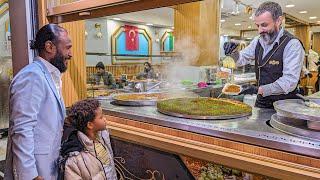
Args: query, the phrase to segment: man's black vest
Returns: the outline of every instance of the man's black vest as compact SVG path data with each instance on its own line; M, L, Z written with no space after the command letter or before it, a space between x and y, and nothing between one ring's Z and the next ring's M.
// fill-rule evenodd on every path
M296 38L291 34L288 31L284 30L283 35L280 39L279 43L275 43L272 50L262 59L264 50L261 45L259 41L258 42L255 51L255 66L256 76L258 87L264 85L269 84L274 82L278 79L283 75L283 56L284 50L289 41ZM286 99L290 99L299 98L296 96L297 90L295 90L287 94L274 95L263 97L260 95L257 96L256 107L265 108L273 108L273 102L280 100Z

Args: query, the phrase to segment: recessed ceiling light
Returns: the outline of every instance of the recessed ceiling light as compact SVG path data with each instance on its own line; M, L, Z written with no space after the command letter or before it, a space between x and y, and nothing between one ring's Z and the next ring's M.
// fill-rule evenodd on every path
M240 23L236 23L235 26L241 26L241 24Z
M253 26L248 26L248 29L251 29L252 27Z
M309 17L309 19L317 19L317 17L316 16L313 16Z
M154 25L152 23L148 23L145 25L152 26Z
M284 7L291 8L296 6L293 4L289 4Z
M220 22L225 22L226 20L225 19L221 19Z
M308 12L306 11L301 11L298 13L302 14L306 14Z
M121 18L119 18L115 17L115 18L112 19L114 20L121 20Z

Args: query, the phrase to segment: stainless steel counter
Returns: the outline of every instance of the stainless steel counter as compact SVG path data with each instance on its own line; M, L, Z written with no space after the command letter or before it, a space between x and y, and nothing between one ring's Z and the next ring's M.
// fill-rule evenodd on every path
M119 106L111 104L109 101L101 101L101 103L105 114L134 120L177 129L186 131L230 140L264 147L313 157L320 157L320 141L313 141L285 134L267 125L267 123L275 112L274 110L266 109L253 108L253 112L251 116L243 118L228 120L195 120L173 117L161 114L157 111L156 107L139 107Z

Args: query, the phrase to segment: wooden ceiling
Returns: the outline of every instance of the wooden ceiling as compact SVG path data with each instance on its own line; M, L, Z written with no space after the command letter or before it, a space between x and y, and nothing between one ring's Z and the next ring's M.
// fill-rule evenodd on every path
M47 17L50 23L61 23L74 21L101 17L113 15L151 9L156 8L172 6L180 4L188 3L192 2L201 1L202 0L128 0L81 0L83 1L78 1L61 5L48 9Z

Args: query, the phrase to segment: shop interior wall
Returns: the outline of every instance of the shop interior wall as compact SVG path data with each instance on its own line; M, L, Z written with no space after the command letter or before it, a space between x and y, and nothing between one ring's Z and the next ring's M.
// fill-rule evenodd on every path
M320 32L315 32L317 33L313 33L313 45L312 46L314 51L317 51L315 52L320 53Z
M85 25L84 21L78 21L74 22L59 24L67 30L70 37L72 41L72 52L73 56L68 65L68 70L63 74L62 78L63 84L62 88L62 92L66 106L69 107L75 102L82 99L86 98L86 71L85 50L85 46L84 29Z
M152 41L152 55L160 55L160 42L157 42L156 39L161 39L161 36L167 31L172 31L172 29L137 24L118 21L108 19L98 18L100 19L85 20L85 28L88 34L86 38L86 53L105 53L110 56L88 55L86 55L86 60L87 66L95 66L97 62L102 61L106 65L112 65L111 58L111 37L114 32L120 27L124 25L133 25L146 30L150 36ZM101 25L102 38L100 39L96 37L97 30L95 28L96 23L102 24ZM161 57L152 57L152 64L157 64L161 63Z

